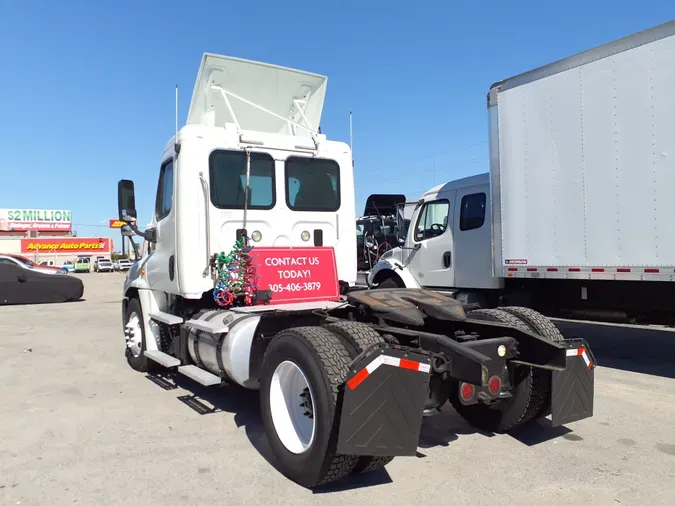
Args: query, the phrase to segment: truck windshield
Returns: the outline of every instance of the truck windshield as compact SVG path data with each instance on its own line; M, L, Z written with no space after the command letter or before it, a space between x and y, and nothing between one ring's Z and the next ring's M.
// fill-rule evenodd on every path
M286 160L285 169L285 183L287 204L290 209L297 211L314 211L333 212L339 210L340 203L339 166L334 160L297 157L290 157Z
M242 151L215 150L211 154L209 160L210 182L210 196L212 204L218 209L244 209L246 175L246 154ZM273 158L269 154L253 152L251 156L248 204L248 209L272 209L275 204L274 179L275 166Z

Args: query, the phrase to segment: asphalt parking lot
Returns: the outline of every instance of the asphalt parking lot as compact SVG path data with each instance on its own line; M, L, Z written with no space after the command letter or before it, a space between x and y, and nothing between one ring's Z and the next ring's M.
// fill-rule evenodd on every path
M417 457L397 458L385 470L313 492L295 485L275 470L260 424L257 395L231 386L207 390L184 378L155 382L127 366L123 352L120 291L124 274L85 274L85 301L65 304L0 308L0 375L2 398L0 413L0 505L107 504L163 505L168 504L437 504L675 504L675 333L669 330L559 322L565 333L588 338L601 365L596 370L595 417L556 430L545 422L513 435L478 434L450 409L425 421Z

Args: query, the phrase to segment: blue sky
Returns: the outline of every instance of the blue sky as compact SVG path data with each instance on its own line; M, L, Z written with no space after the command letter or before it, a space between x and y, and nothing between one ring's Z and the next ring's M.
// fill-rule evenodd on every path
M413 198L434 184L488 170L486 93L493 82L675 18L675 2L609 0L553 2L473 2L425 1L411 2L183 1L129 2L0 0L0 76L0 175L0 208L71 208L78 236L113 236L119 248L119 233L105 228L116 213L116 183L121 177L135 180L140 224L151 219L161 152L174 130L174 86L181 88L180 121L183 125L202 52L213 52L303 69L329 76L321 130L331 139L349 141L348 114L353 110L357 214L362 212L366 196L376 192L399 192Z

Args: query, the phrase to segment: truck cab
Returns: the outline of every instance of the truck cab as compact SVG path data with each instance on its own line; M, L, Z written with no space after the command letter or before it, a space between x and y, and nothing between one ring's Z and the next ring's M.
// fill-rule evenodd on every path
M314 74L205 53L198 74L186 123L168 143L160 160L154 212L148 229L151 237L149 253L142 259L143 276L129 276L129 288L151 288L159 300L168 294L196 300L213 288L213 280L209 274L211 258L216 253L229 251L244 232L250 238L254 247L269 246L292 247L327 246L334 248L336 256L345 259L338 264L338 277L348 286L356 283L354 220L354 187L350 147L342 142L327 140L325 135L318 133L327 79Z
M482 289L499 289L501 280L492 276L492 237L489 174L480 174L436 186L425 192L416 205L403 245L385 253L371 271L368 277L368 284L372 286L418 288L458 291L463 288Z

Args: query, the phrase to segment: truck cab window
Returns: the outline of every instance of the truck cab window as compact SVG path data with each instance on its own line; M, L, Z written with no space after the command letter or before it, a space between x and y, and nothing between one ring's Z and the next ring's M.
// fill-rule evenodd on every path
M173 186L173 161L169 160L162 165L159 178L156 202L155 216L157 221L161 220L168 215L172 208Z
M335 212L340 208L339 166L335 161L324 159L290 157L286 160L285 169L285 183L287 204L290 209L296 211L312 211Z
M450 205L448 199L443 199L425 203L419 214L415 229L415 233L414 237L415 241L420 241L442 235L447 228Z
M242 151L236 151L216 150L211 153L209 161L210 181L210 196L212 204L218 209L243 209L244 205L246 181L246 154ZM248 201L247 209L257 209L262 210L274 208L275 203L274 180L275 166L273 158L269 154L252 152L251 154Z
M460 230L465 231L480 228L484 223L485 219L486 193L475 193L463 197L461 202L460 221Z

